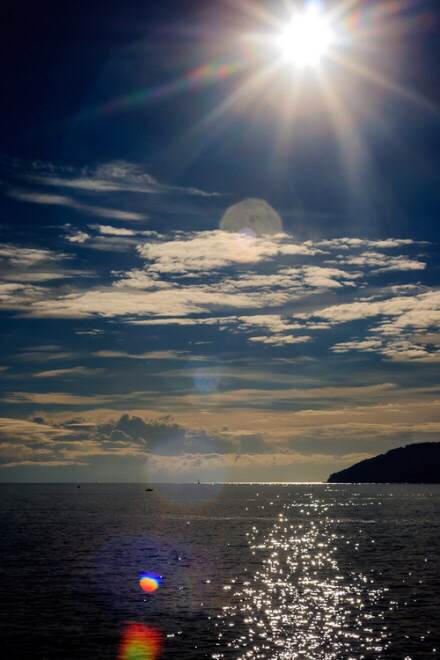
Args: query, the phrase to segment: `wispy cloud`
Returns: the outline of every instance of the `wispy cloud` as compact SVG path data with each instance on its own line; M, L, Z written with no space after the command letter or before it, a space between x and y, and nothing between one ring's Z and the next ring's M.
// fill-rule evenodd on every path
M81 366L74 367L61 369L46 370L42 371L33 373L32 376L34 378L43 378L41 379L52 378L69 379L73 377L85 377L97 375L103 373L103 369L94 369Z
M6 282L21 283L41 283L64 279L92 277L93 272L67 266L72 260L72 255L61 252L45 249L25 247L20 245L2 243L0 247L0 278ZM16 291L18 296L37 294L38 287L30 288L23 284L21 288L17 286ZM12 294L14 285L1 285L5 294Z
M146 360L187 360L191 357L189 351L149 351L137 354L123 351L100 350L93 353L94 356L103 359L115 359ZM198 359L193 357L192 359Z
M95 168L86 167L79 171L62 172L62 176L58 175L54 176L52 167L44 174L45 166L40 164L39 168L44 171L38 175L30 174L27 178L31 181L40 185L65 188L80 191L96 193L125 192L130 192L150 194L175 194L199 196L205 197L220 196L215 192L209 192L193 187L183 187L160 183L159 181L144 170L142 166L128 161L119 160L101 164Z
M384 253L370 251L366 251L357 255L347 256L341 256L337 257L334 263L342 265L367 267L372 268L374 273L383 273L391 271L413 271L424 270L426 267L426 263L417 259L411 259L401 255L395 256L391 256Z
M47 344L49 345L44 345L29 347L24 351L13 354L13 359L20 362L28 362L43 363L51 361L59 361L76 359L77 355L75 352L63 350L62 346Z
M0 260L5 261L12 266L30 267L40 263L58 262L70 257L69 255L60 252L56 252L46 249L25 247L13 244L0 244Z
M37 204L61 206L75 210L89 215L93 215L98 217L130 222L137 222L146 220L147 216L142 213L98 206L81 202L69 196L45 193L16 188L9 191L10 196L20 201Z

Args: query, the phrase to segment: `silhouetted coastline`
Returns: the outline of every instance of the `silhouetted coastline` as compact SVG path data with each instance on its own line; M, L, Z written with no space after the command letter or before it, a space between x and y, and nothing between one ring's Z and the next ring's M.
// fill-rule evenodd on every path
M440 442L431 442L429 443L417 443L394 449L370 459L364 460L348 468L332 474L328 478L328 483L419 483L436 484L440 483Z

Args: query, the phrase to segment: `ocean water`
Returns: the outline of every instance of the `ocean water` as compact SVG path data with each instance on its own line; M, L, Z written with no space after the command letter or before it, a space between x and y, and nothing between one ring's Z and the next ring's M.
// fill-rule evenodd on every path
M142 484L4 484L0 486L0 540L1 568L0 645L2 658L152 660L156 658L185 659L286 659L323 660L375 658L424 660L440 656L440 486L419 485L275 485L249 484L227 485L154 485L154 492L147 492ZM138 581L144 571L161 577L159 589L145 594Z

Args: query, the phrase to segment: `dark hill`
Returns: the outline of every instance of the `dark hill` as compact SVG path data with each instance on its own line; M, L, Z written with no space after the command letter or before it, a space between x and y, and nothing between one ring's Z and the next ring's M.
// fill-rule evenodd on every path
M373 458L364 460L348 468L330 475L328 483L440 483L440 442L427 443L413 444L388 451Z

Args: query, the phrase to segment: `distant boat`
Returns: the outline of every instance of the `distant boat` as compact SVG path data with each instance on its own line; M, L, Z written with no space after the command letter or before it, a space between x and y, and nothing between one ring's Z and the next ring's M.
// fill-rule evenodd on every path
M145 492L153 492L154 489L152 488L147 488L146 487Z

